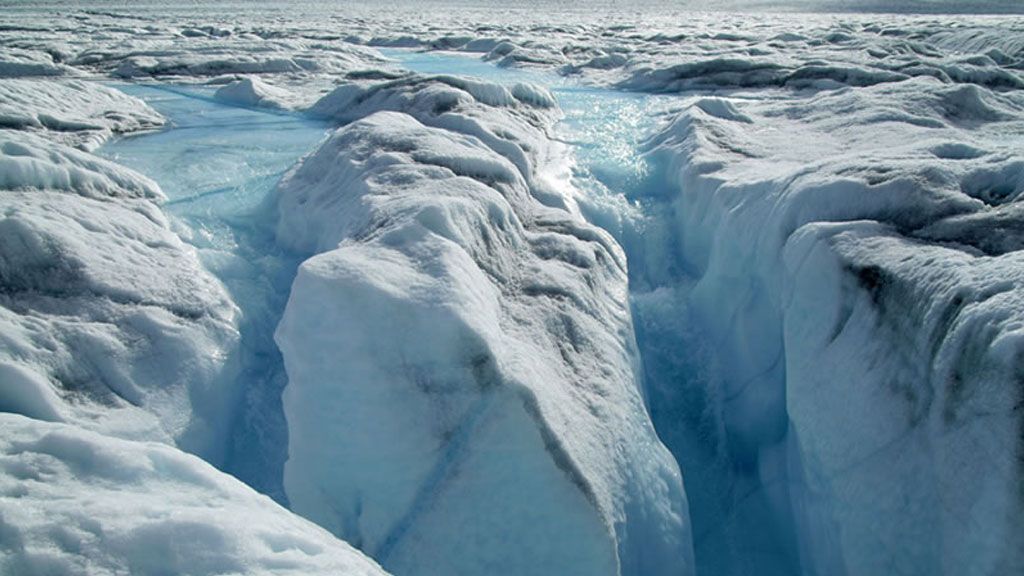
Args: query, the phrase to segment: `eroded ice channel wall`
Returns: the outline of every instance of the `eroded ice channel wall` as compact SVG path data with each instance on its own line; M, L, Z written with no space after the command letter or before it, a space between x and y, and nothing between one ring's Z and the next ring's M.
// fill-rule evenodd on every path
M1012 206L1021 189L1020 160L1011 143L1020 136L1020 101L1017 93L921 78L811 97L777 92L775 103L755 104L747 93L725 98L679 97L680 113L657 102L617 102L607 127L629 123L633 110L674 118L641 147L639 163L612 153L623 143L620 137L605 138L599 151L582 149L581 212L613 233L629 255L632 301L652 418L686 472L698 569L712 573L881 573L890 570L909 572L987 573L1020 570L1020 395L1015 340L1019 317L1014 251L1019 247ZM458 58L414 56L411 66L458 65ZM555 88L571 116L580 96ZM589 121L608 112L596 105L584 107Z
M289 376L285 397L290 443L284 483L293 508L362 548L395 573L412 574L686 574L692 570L686 503L677 465L656 437L643 403L627 296L625 257L612 238L576 214L572 185L561 173L566 151L546 136L559 113L549 92L531 85L504 86L446 76L412 76L386 82L343 86L322 99L310 112L347 124L284 178L279 188L278 239L295 250L315 254L301 266L277 335Z
M774 102L699 98L647 143L652 162L664 163L680 265L697 280L686 296L689 310L712 344L707 356L716 367L717 419L734 459L753 469L777 518L790 518L801 569L813 573L1013 573L1022 569L1021 425L1019 232L1007 225L1022 187L1020 95L971 85L957 86L926 78Z

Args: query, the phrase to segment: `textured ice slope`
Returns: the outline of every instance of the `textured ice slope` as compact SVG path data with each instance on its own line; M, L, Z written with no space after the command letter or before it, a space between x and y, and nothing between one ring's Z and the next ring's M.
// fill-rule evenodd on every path
M47 137L72 146L88 150L94 149L113 135L154 128L163 124L163 118L143 102L116 90L93 82L78 80L44 80L25 78L0 78L0 127L5 128L43 131Z
M4 409L75 424L114 435L171 441L216 462L223 454L227 415L236 399L230 383L230 356L237 342L236 310L219 283L201 266L194 251L180 240L154 202L163 195L152 181L127 169L79 151L22 132L0 131L0 165L3 169L0 194L0 282L3 286L0 310L4 346L0 347L5 383L1 402Z
M386 574L375 563L313 524L298 517L234 479L219 472L202 460L161 444L119 440L62 424L46 423L11 414L0 415L0 573L15 574L113 575L118 574L245 574L380 576Z
M313 107L321 115L358 120L339 131L281 181L278 241L314 256L302 264L277 335L290 379L284 397L291 441L284 485L294 509L324 525L400 574L678 574L691 572L688 527L679 471L649 425L639 388L622 253L609 236L574 214L567 182L545 175L552 155L562 153L545 136L557 112L545 90L523 85L510 88L447 77L412 77L366 86L343 86Z
M829 92L808 98L761 103L700 99L650 142L652 160L667 165L681 265L697 278L688 302L712 341L721 369L722 424L731 448L759 467L764 480L786 481L804 570L825 573L1009 573L1022 570L1021 458L1021 354L1022 290L1016 201L1024 187L1024 162L1015 143L1024 134L1019 93L999 94L978 86L951 86L929 77L864 89Z

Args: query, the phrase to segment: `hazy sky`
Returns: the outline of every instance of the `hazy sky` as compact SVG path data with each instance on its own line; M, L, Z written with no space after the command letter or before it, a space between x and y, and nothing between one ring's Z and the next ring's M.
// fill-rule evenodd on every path
M1024 13L1024 0L848 0L737 0L736 4L748 7L758 7L772 9L805 9L811 11L823 10L830 11L838 11L905 12L986 13L1004 13L1009 12Z
M846 12L932 13L994 14L1005 13L1024 14L1024 0L516 0L511 3L507 0L248 0L244 3L237 0L115 0L0 0L0 6L23 9L34 6L59 5L79 8L106 7L124 9L185 9L189 6L210 7L221 5L246 5L258 9L282 4L315 5L324 10L347 5L396 7L417 9L432 6L463 6L486 9L491 8L527 7L539 9L552 8L562 11L587 10L611 10L622 9L634 11L688 10Z

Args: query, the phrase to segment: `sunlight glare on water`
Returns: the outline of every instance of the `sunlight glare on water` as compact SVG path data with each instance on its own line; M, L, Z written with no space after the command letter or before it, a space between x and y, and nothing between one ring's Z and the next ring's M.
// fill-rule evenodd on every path
M405 49L384 49L383 53L402 67L423 74L449 74L469 76L504 85L526 82L540 85L551 90L564 114L563 120L556 128L556 136L574 145L581 184L586 189L588 177L593 177L609 188L630 197L641 195L650 172L646 159L640 153L639 148L645 135L651 133L664 114L679 103L679 97L635 93L584 85L546 70L503 68L476 57L450 52L422 52Z

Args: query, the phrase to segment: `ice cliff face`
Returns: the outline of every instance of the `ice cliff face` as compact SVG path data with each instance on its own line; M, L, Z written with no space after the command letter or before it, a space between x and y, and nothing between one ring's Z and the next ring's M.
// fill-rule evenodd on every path
M698 321L714 342L721 369L721 420L732 451L758 467L764 481L779 481L779 460L800 542L803 569L819 573L1007 573L1024 567L1019 541L1022 527L1020 338L1022 286L1018 277L1019 233L1007 222L1022 188L1022 158L1010 135L1022 134L1020 94L994 92L978 86L956 86L927 78L853 91L840 91L792 101L753 103L706 98L697 100L649 142L649 154L664 163L681 264L697 279L688 296Z
M555 115L551 96L533 86L504 87L446 77L413 77L367 86L343 86L312 108L321 115L357 120L339 130L281 181L279 192L278 241L314 255L301 266L277 335L290 379L284 397L291 441L284 485L294 508L362 548L395 573L440 574L456 573L677 574L690 572L690 547L680 474L647 419L635 370L637 360L626 297L625 262L612 238L565 208L571 203L543 173L557 150L544 135Z
M232 390L223 385L231 368L230 357L237 340L235 309L222 288L200 264L193 249L180 241L155 203L162 195L153 181L110 162L25 133L1 131L0 156L3 216L0 220L0 281L2 285L4 409L49 420L64 421L117 436L172 441L215 462L222 456L228 414L235 399Z

